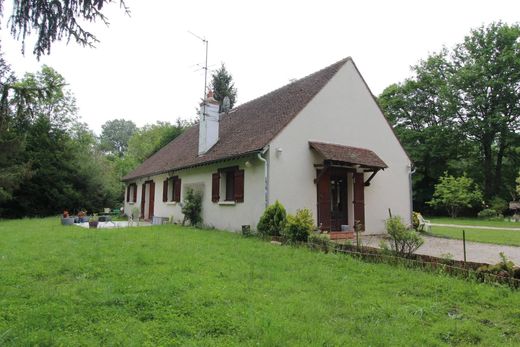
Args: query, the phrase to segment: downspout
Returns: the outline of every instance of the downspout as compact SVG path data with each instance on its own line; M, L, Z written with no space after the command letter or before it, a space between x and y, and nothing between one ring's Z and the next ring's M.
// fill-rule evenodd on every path
M265 204L265 208L267 208L269 204L269 191L268 178L268 174L269 162L262 155L266 153L270 146L266 146L263 150L263 151L258 153L257 155L259 160L263 162L264 164L264 186Z
M412 179L412 175L416 172L416 168L412 165L408 168L410 168L409 175L409 190L410 208L410 214L411 212L410 219L411 217L410 221L413 222L413 196Z

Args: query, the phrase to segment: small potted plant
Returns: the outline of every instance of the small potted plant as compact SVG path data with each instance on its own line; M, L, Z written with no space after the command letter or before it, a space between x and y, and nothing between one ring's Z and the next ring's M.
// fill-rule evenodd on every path
M80 210L77 215L78 219L77 217L77 222L79 223L83 223L88 221L86 217L86 212L82 210Z
M74 217L70 217L69 214L70 213L66 210L65 209L62 215L61 221L62 225L73 225L74 223Z
M97 228L99 222L97 214L93 214L93 215L89 220L89 228Z

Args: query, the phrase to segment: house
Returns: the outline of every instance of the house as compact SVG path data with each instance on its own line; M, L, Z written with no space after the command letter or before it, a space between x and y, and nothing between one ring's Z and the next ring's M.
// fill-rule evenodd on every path
M402 216L406 223L410 223L411 209L411 162L351 58L346 58L332 65L219 115L219 106L210 93L201 105L200 123L188 129L123 178L127 188L125 206L126 211L139 206L143 218L148 219L157 216L182 220L181 206L185 192L189 187L203 193L202 213L205 224L228 230L240 230L244 224L254 229L266 206L279 200L290 214L301 208L310 208L319 227L329 230L341 230L341 225L352 225L358 219L368 233L384 233L384 220L391 214Z

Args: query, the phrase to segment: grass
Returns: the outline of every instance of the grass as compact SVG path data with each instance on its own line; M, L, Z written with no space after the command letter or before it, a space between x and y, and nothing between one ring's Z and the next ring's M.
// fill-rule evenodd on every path
M436 226L432 226L430 233L431 235L457 239L462 239L462 230L465 230L466 240L471 241L496 244L520 246L520 230L516 231L510 230L500 230L484 229L451 227Z
M431 223L444 224L451 224L464 226L465 225L477 226L490 227L497 227L518 228L520 232L520 222L515 222L500 220L485 220L477 218L460 218L438 217L433 217L429 218L425 217L427 219L431 221Z
M114 230L92 230L60 226L58 218L39 220L1 221L0 229L0 345L82 346L97 345L152 346L157 345L246 346L250 345L281 346L322 345L376 346L459 345L520 345L520 292L506 288L382 264L365 263L343 255L316 253L303 248L283 247L225 232L189 229L170 225Z

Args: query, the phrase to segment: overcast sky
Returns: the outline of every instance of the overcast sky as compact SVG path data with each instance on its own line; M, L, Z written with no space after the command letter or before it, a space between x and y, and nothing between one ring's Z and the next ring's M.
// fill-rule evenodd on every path
M193 119L203 91L204 75L197 65L204 63L204 44L187 31L207 38L209 42L209 66L215 70L223 61L232 75L238 90L238 104L248 101L286 84L293 78L300 78L348 56L352 56L375 96L386 87L411 75L410 66L444 46L451 47L461 41L470 29L499 20L512 24L520 19L520 1L453 1L268 1L213 1L125 0L132 13L128 17L115 3L105 11L111 23L108 28L100 23L89 27L100 41L95 49L60 43L54 46L50 56L45 56L38 62L32 54L32 45L28 42L25 57L20 54L21 44L8 37L5 18L0 35L5 57L20 77L26 71L36 72L43 63L51 66L65 77L77 99L81 117L97 134L105 121L116 118L130 119L140 126L160 120L173 122L176 118Z

